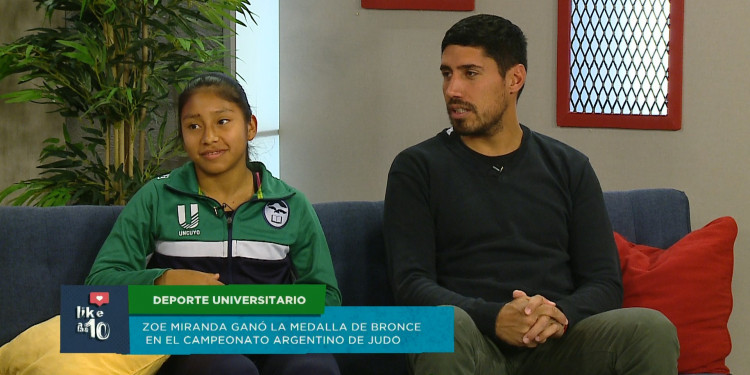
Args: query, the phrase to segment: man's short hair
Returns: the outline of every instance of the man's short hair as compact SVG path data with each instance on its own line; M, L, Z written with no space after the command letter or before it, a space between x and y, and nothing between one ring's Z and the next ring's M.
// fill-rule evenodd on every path
M441 45L441 53L450 45L456 45L483 48L487 56L493 59L497 64L503 77L509 68L521 63L527 69L527 40L521 29L510 21L500 16L485 14L478 14L463 19L456 23L446 32Z

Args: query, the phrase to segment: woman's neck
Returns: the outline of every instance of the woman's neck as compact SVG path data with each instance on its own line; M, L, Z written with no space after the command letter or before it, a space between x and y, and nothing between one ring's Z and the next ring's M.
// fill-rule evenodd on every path
M234 210L243 203L250 200L255 193L255 186L253 172L246 168L242 173L227 175L216 176L204 175L202 176L198 175L198 182L200 190L202 194L211 198L222 204L226 209Z

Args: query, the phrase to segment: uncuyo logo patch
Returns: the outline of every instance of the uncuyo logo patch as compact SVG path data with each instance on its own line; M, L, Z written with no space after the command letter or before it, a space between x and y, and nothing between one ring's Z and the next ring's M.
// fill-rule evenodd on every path
M282 200L278 200L280 201L268 202L264 208L264 216L268 224L276 228L282 228L287 224L289 217L290 212L288 204Z
M190 216L188 221L186 210L186 205L177 205L178 221L180 226L185 229L193 229L197 227L199 223L199 215L198 204L190 204Z

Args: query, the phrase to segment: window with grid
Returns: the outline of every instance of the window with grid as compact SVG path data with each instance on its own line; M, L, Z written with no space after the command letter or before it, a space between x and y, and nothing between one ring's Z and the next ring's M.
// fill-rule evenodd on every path
M559 0L558 17L557 117L558 126L679 130L681 126L682 78L682 37L684 0Z

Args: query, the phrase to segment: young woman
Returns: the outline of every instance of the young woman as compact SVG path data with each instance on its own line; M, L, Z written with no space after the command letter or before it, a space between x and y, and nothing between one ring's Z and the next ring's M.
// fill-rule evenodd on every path
M252 113L243 89L233 78L219 73L208 73L193 79L178 98L179 133L190 161L168 174L150 181L136 193L123 210L99 253L86 282L92 285L119 285L142 284L171 285L272 284L326 284L326 305L340 305L341 301L327 244L315 211L303 194L270 174L262 163L249 161L248 143L257 133L257 120ZM160 374L339 374L336 362L331 354L309 354L305 355L204 355L172 356L160 370Z

